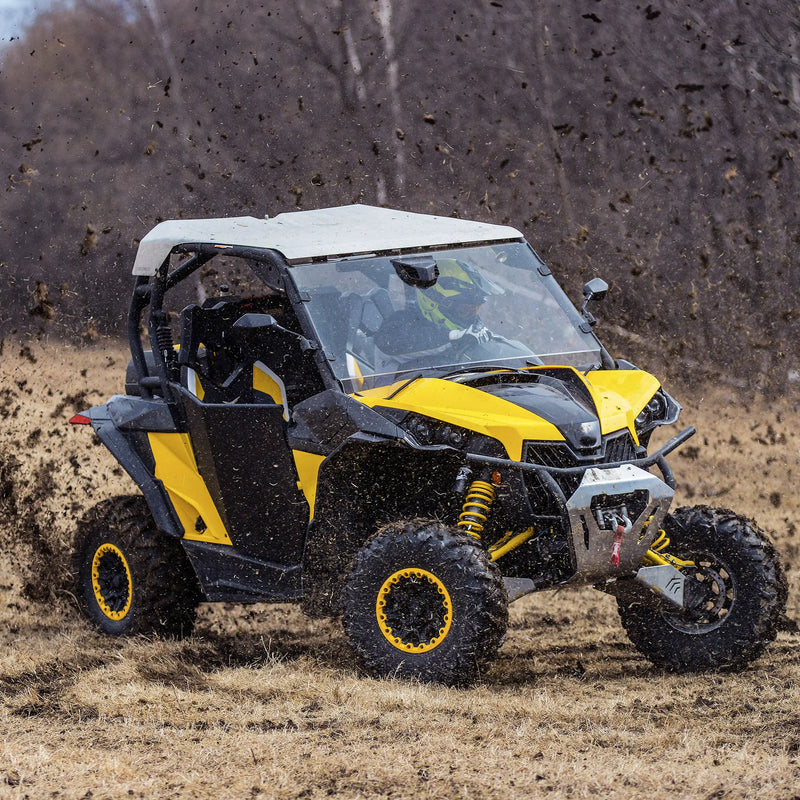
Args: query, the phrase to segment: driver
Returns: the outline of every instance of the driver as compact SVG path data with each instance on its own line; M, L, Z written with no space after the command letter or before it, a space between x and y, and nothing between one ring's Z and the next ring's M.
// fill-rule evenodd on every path
M373 338L381 352L391 355L413 354L418 355L433 354L454 345L460 348L472 343L487 343L493 336L480 319L479 312L489 295L505 293L503 289L482 276L462 261L455 259L440 259L437 263L439 277L433 286L425 290L416 289L416 303L387 317Z

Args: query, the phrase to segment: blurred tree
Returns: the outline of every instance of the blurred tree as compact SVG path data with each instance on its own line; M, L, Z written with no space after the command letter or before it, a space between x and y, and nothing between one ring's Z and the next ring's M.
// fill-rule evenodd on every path
M90 323L105 332L121 331L133 253L138 239L156 222L167 217L271 213L360 201L515 224L524 230L570 290L598 271L613 281L604 309L605 335L614 347L683 365L714 363L744 377L783 376L800 368L800 355L788 346L800 332L795 262L798 117L800 109L800 30L794 2L773 0L768 12L736 0L694 7L675 0L638 6L495 0L271 0L256 5L239 0L76 0L39 17L23 39L4 50L0 64L0 148L8 177L0 201L0 326L81 333ZM37 303L37 285L48 286L48 314L27 314Z

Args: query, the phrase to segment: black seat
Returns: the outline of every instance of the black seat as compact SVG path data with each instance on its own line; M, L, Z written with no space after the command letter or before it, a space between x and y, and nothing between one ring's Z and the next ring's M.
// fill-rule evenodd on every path
M181 369L181 382L188 387L191 381L187 370L193 370L201 380L203 401L212 403L239 402L250 402L252 393L252 378L241 369L232 325L241 315L241 301L237 298L227 298L202 307L190 305L183 309L181 343L177 361Z
M343 298L346 309L349 326L347 345L348 351L359 359L373 368L377 365L376 346L373 338L380 329L386 319L394 313L394 309L389 293L386 289L378 287L371 290L363 296L353 292L346 294Z
M389 293L386 289L378 287L372 290L365 295L363 305L361 319L361 325L363 330L370 335L374 335L380 328L384 320L393 314L395 310L392 303Z
M285 396L275 402L292 405L322 390L324 386L311 356L300 348L296 319L286 299L271 296L245 300L230 298L206 301L203 307L189 305L182 311L182 336L178 362L181 367L181 381L191 392L192 369L200 381L202 392L194 392L207 403L251 403L264 401L263 392L254 392L254 367L259 362L278 378ZM278 323L288 328L285 332L273 331L267 336L234 324L246 313L276 314Z

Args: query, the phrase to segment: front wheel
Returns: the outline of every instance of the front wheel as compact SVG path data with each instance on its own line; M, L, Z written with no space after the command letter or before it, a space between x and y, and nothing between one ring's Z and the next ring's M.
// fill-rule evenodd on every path
M692 671L742 667L761 655L775 637L780 619L785 611L787 584L775 550L765 534L752 522L729 511L702 507L677 509L665 519L664 528L670 539L669 554L694 562L694 566L684 568L684 573L696 578L699 596L691 609L675 609L653 603L650 595L619 597L618 606L623 626L635 647L656 665L679 671Z
M474 682L494 657L501 643L507 627L507 598L502 577L483 550L474 540L437 522L413 521L388 525L372 538L357 555L345 588L345 610L343 621L346 635L365 669L377 677L402 677L453 685L464 685Z
M180 543L157 529L144 498L137 496L121 496L98 503L81 521L76 538L73 559L73 573L76 579L76 594L82 611L102 632L113 635L154 634L170 637L188 636L193 629L197 606L201 598L199 585Z

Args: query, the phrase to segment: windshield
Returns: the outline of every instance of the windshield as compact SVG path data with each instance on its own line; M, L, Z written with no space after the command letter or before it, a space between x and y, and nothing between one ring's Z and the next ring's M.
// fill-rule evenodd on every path
M415 374L445 374L467 368L485 366L517 368L533 364L559 364L584 368L601 363L600 346L593 335L579 330L582 318L529 246L523 243L443 250L414 256L362 257L293 267L290 273L307 300L306 307L333 371L348 392L392 383Z

